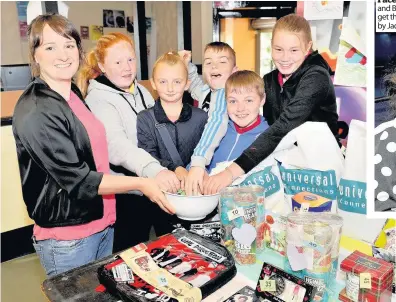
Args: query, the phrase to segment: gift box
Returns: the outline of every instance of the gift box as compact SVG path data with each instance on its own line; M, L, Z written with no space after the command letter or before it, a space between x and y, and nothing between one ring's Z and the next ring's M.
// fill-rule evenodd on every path
M346 296L350 298L353 301L364 301L373 302L382 301L384 295L388 295L392 291L393 273L393 265L383 260L368 256L358 251L354 251L352 254L342 261L341 266L341 270L347 273L346 290ZM361 273L366 273L370 274L371 284L371 289L361 288L362 284L360 282L359 277Z
M300 192L292 197L292 206L294 212L304 211L315 212L330 212L332 207L332 200L313 193L307 192Z
M360 294L359 295L358 302L362 301L367 302L371 302L375 301L386 302L391 301L391 295L390 291L386 290L387 291L382 292L380 297L374 297L374 296L363 292ZM349 298L346 293L346 288L344 288L339 294L339 300L345 302L355 302L355 301Z
M105 286L107 291L125 302L144 302L165 301L170 302L185 301L180 294L180 283L175 284L174 279L187 284L187 287L198 287L203 299L230 281L236 274L235 262L229 251L219 244L183 229L178 229L153 241L130 248L129 250L144 249L147 254L134 260L140 267L150 275L154 277L159 268L166 271L156 282L151 283L133 271L129 275L128 266L123 259L117 256L98 268L98 278L101 284ZM164 288L173 293L173 297L164 291Z

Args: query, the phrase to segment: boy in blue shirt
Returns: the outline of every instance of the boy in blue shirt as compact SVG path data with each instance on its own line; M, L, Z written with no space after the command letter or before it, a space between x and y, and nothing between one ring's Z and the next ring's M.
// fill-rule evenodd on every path
M243 151L255 141L258 136L268 128L268 124L260 113L260 108L264 105L265 99L264 84L263 80L259 75L252 71L243 70L233 73L227 80L225 86L225 93L227 105L227 111L229 118L227 131L219 146L214 153L213 159L208 167L209 173L218 164L224 162L232 162L241 155ZM232 175L230 171L230 179Z

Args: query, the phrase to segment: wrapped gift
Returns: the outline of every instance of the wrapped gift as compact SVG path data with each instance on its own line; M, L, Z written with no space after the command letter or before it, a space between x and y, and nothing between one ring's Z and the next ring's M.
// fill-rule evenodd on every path
M190 298L183 299L182 294L198 289L203 299L231 280L236 274L236 269L234 259L227 249L219 244L183 229L179 229L170 234L164 235L156 240L130 248L114 258L98 268L98 276L100 283L106 287L107 291L124 301L133 302L165 301L169 302L186 301L198 301ZM123 257L126 252L140 250L137 257L131 258L134 265L139 267L131 267ZM144 274L137 274L142 270Z
M293 211L296 212L300 211L307 212L330 212L332 207L332 200L313 193L307 192L300 192L292 197L292 203Z
M373 302L386 301L388 300L383 300L385 296L389 296L392 290L393 274L393 265L390 263L383 260L368 256L358 251L354 251L352 254L342 261L341 266L341 270L347 273L346 288L346 296L352 301L364 301ZM361 283L364 278L365 284Z
M386 291L382 293L381 292L381 297L373 299L374 298L370 298L370 295L366 295L365 293L362 293L356 301L361 301L368 302L377 301L386 302L391 301L390 291ZM355 302L355 300L350 299L346 293L346 288L344 288L339 294L339 300L345 302Z

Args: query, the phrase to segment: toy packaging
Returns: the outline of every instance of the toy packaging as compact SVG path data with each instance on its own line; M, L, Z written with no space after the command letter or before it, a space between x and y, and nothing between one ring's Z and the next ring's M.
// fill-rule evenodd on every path
M313 293L314 287L305 282L301 279L294 276L268 263L264 263L259 278L256 288L256 295L262 299L269 301L284 302L302 302L309 301Z
M146 245L142 244L144 252L143 256L134 259L136 265L146 273L145 278L154 279L155 284L149 283L134 273L132 276L119 269L113 269L120 267L124 269L125 261L118 256L113 260L97 269L100 283L104 285L108 291L124 301L132 302L164 301L177 302L178 290L172 286L171 278L150 278L156 276L158 268L166 270L166 274L177 281L181 281L191 289L198 288L203 299L221 287L235 276L236 270L234 259L226 248L208 239L199 236L183 229L179 229L170 234L166 235ZM159 285L174 295L170 297L166 292L158 289ZM124 272L123 275L117 271ZM134 246L131 250L136 249Z

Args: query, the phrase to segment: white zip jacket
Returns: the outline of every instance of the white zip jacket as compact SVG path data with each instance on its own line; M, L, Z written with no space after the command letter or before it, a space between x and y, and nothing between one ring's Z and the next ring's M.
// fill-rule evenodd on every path
M107 141L108 145L110 163L115 166L120 166L142 177L154 177L161 171L165 169L160 163L144 150L138 147L136 122L137 120L137 113L154 105L154 100L151 94L146 88L135 81L135 90L133 94L121 90L112 83L103 75L95 79L90 80L85 101L93 113L103 124L106 130ZM113 172L115 174L121 174Z

